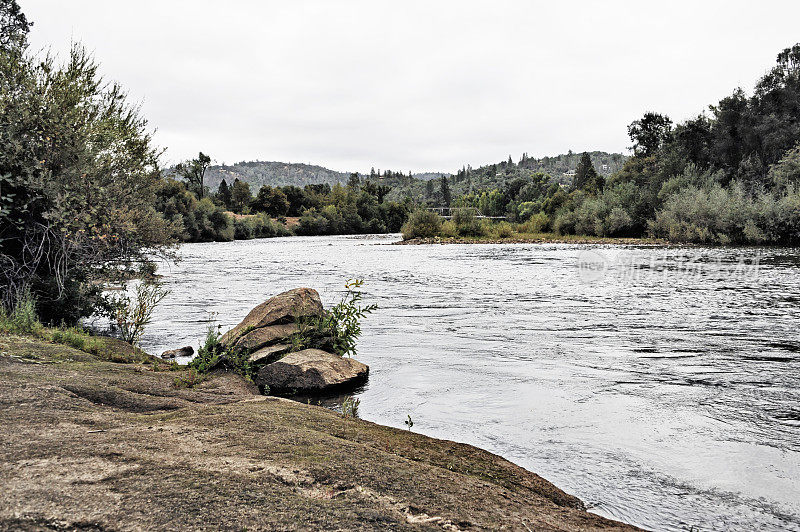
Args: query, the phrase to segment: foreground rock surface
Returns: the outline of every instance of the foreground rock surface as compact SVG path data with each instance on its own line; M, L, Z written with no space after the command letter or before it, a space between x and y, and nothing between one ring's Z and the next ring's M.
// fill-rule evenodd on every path
M539 477L495 455L470 446L346 418L325 408L258 395L253 386L231 374L220 373L192 389L176 389L172 382L184 372L152 371L153 364L115 364L64 346L8 335L0 337L0 500L0 530L422 530L633 530L629 526L585 512L580 501Z
M308 349L290 353L276 362L263 366L257 374L256 383L261 387L268 386L271 393L284 394L291 393L312 394L329 392L333 390L363 382L367 377L369 370L368 366L351 358L342 357L317 349Z

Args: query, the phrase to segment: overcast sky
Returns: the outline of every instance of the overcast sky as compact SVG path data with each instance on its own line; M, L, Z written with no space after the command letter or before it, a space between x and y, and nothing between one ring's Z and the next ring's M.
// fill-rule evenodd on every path
M364 1L44 0L18 0L34 26L30 38L35 49L50 47L62 54L75 39L94 52L106 77L123 83L157 132L156 142L167 149L165 163L189 157L202 150L219 163L259 159L320 164L337 170L368 171L371 166L383 169L452 171L467 163L477 166L528 152L531 157L586 150L624 151L629 144L625 126L648 110L662 111L678 121L694 115L740 86L751 91L755 80L771 67L778 52L800 40L800 1L483 1Z

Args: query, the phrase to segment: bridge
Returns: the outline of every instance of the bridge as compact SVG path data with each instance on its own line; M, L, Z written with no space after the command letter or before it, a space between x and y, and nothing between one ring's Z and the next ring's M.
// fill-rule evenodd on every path
M429 210L436 213L441 217L445 219L451 219L454 211L468 212L472 212L475 218L481 219L500 220L505 220L506 216L485 216L479 209L472 207L428 207Z

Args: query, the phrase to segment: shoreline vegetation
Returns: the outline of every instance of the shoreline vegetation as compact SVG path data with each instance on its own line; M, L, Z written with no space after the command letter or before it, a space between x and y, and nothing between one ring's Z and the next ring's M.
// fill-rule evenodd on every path
M664 240L648 238L600 237L589 237L577 235L557 235L550 233L540 233L536 234L520 233L504 238L497 238L489 236L481 237L450 237L440 236L420 238L420 237L395 242L391 245L424 245L437 244L446 245L450 244L457 245L482 244L558 244L603 245L627 245L647 247L667 247L677 245Z

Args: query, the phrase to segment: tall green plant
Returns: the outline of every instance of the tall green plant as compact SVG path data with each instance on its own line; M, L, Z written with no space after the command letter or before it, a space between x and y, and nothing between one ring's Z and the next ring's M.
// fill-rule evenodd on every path
M146 327L151 321L153 312L160 301L169 294L169 290L165 289L159 281L152 282L141 282L137 284L133 298L127 295L118 296L110 300L110 314L113 324L118 330L122 339L133 345L138 345Z
M352 356L356 354L356 342L361 333L360 320L378 308L376 304L362 306L361 303L363 295L360 289L364 281L360 279L349 279L345 285L347 291L341 301L327 312L322 320L323 327L332 333L335 352L341 356L347 355Z

